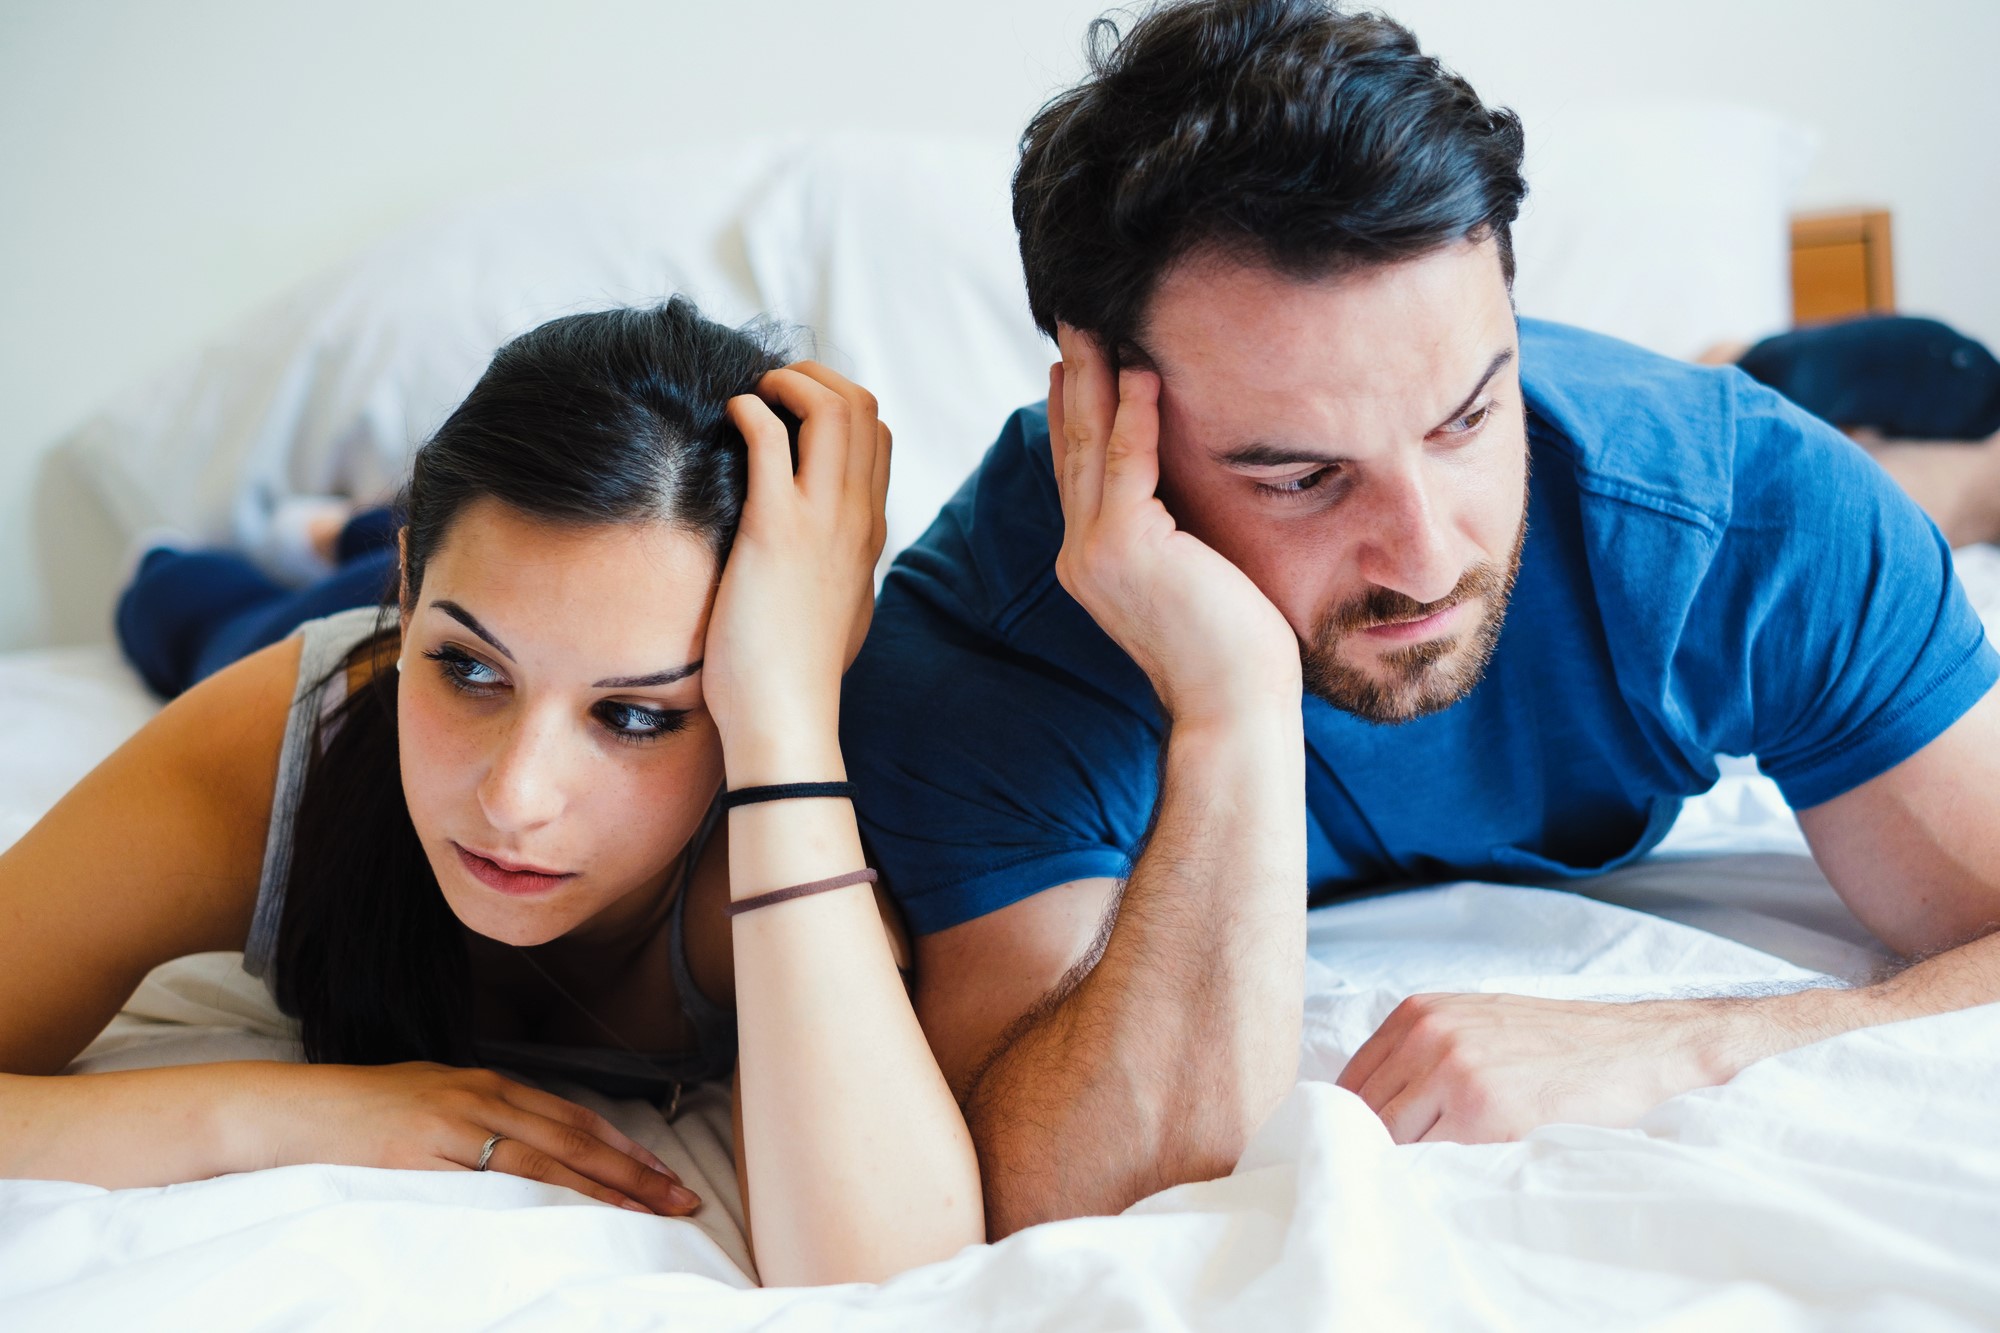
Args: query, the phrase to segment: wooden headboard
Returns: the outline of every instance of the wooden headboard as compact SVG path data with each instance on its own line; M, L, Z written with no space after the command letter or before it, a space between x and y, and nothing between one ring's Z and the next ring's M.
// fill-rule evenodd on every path
M1791 228L1791 258L1794 324L1804 324L1869 313L1885 313L1895 309L1890 213L1882 208L1800 214L1793 218Z

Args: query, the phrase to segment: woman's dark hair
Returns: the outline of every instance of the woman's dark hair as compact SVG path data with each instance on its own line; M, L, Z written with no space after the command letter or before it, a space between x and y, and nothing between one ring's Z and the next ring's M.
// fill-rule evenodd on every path
M1462 239L1495 239L1508 283L1514 274L1510 230L1525 193L1522 128L1512 112L1486 107L1468 83L1422 52L1411 32L1377 13L1343 13L1317 0L1197 0L1153 8L1122 35L1109 17L1094 21L1086 44L1092 75L1041 108L1024 133L1012 204L1033 318L1052 337L1059 321L1096 334L1114 351L1129 356L1160 274L1190 252L1209 247L1307 280L1409 258Z
M660 306L573 315L544 324L504 345L466 399L418 451L399 505L405 523L407 599L413 610L426 567L460 514L475 500L491 497L534 519L585 526L659 520L703 537L722 562L736 530L745 488L745 448L724 407L786 359L769 327L736 330L707 320L684 298ZM384 1063L414 1059L472 1063L469 966L460 924L445 901L410 819L399 775L395 672L379 670L324 721L298 809L284 909L274 960L277 999L301 1021L307 1058L323 1062ZM384 597L383 624L363 650L381 667L398 656L393 588Z

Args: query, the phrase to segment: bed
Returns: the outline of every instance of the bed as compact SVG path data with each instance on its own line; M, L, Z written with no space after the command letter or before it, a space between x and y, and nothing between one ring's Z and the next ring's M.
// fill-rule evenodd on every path
M693 1220L646 1219L508 1176L301 1166L127 1192L56 1182L0 1181L0 1327L869 1328L1968 1329L2000 1324L2000 1005L1851 1034L1757 1065L1728 1085L1674 1098L1629 1130L1554 1125L1505 1146L1395 1146L1363 1104L1331 1083L1347 1057L1403 995L1442 988L1598 998L1735 993L1866 978L1884 956L1823 882L1774 786L1735 759L1652 858L1573 891L1465 883L1386 895L1312 912L1301 1079L1228 1177L1166 1191L1117 1216L1044 1225L876 1286L774 1291L756 1287L730 1162L727 1097L700 1089L675 1117L558 1084L661 1154L708 1202ZM44 517L69 540L53 581L79 643L0 655L0 848L12 841L156 707L97 637L124 548L156 529L249 545L289 499L380 493L502 336L557 312L683 290L728 319L769 309L812 329L819 350L874 387L899 435L891 546L910 541L1012 407L1035 396L1048 352L1025 323L1004 206L1008 145L956 140L798 139L689 150L474 206L403 234L261 313L230 338L107 406L57 451L77 511ZM1609 108L1561 125L1531 169L1539 196L1521 231L1523 310L1603 327L1677 355L1786 321L1784 218L1807 145L1796 130L1740 108ZM184 958L156 971L74 1067L80 1071L226 1058L297 1058L292 1029L231 954ZM2000 550L1971 548L1958 560L1991 633L2000 631ZM1649 262L1640 216L1682 238L1685 268Z

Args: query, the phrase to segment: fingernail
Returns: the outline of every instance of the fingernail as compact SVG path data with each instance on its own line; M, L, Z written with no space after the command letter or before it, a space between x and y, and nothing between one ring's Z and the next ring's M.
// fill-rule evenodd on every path
M671 1185L669 1189L668 1196L673 1206L691 1211L697 1209L701 1203L700 1197L684 1187L679 1185Z
M624 1209L648 1215L654 1215L652 1210L636 1202L626 1201L617 1205Z

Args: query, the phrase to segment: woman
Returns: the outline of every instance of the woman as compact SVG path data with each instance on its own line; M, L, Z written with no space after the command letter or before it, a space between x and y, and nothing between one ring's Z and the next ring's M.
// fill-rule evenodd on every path
M710 323L679 299L662 308L569 316L513 341L413 463L396 609L332 615L218 673L170 704L0 859L0 1174L139 1187L296 1162L513 1171L642 1211L685 1215L699 1202L653 1156L590 1112L476 1064L574 1076L616 1093L671 1097L681 1081L738 1069L738 1158L760 1271L773 1284L876 1279L980 1240L984 1223L970 1137L910 1010L845 795L837 730L839 679L865 634L882 531L890 441L866 392L809 361L788 367L750 336ZM155 964L190 953L235 948L301 1023L309 1065L249 1062L55 1078Z

